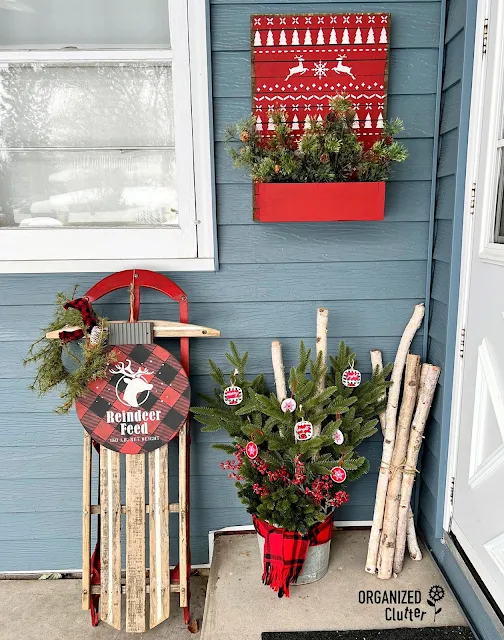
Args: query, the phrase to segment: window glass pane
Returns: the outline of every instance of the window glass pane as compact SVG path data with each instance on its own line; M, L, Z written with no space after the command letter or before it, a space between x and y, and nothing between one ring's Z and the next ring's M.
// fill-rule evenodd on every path
M173 124L173 104L171 67L166 65L120 63L93 65L94 64L64 65L45 64L12 65L0 70L0 128L3 146L12 147L87 147L170 146L174 145Z
M498 152L499 154L500 167L499 172L497 196L496 211L496 224L494 241L497 243L504 243L504 214L503 210L504 204L504 164L502 156L503 148L501 147Z
M39 226L101 226L176 225L178 221L175 179L175 156L172 150L128 151L45 151L8 152L8 160L0 163L0 226L20 227Z
M76 46L81 48L92 47L170 47L170 42L167 0L0 0L0 47L20 47L24 48Z

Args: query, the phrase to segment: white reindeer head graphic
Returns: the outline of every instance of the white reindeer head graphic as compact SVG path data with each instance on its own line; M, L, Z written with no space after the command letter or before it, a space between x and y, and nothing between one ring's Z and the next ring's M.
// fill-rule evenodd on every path
M131 360L127 359L125 362L121 362L116 365L116 369L110 369L110 373L115 374L122 374L116 385L116 394L118 399L125 405L133 407L138 407L146 400L148 396L140 403L138 401L139 394L145 391L150 392L154 386L145 380L144 376L154 373L146 368L140 367L134 373L131 367ZM119 386L122 381L126 386L126 388L120 397Z

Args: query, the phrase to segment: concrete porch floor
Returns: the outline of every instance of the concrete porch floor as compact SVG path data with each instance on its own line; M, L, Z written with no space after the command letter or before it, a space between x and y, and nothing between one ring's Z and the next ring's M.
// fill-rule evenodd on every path
M141 638L171 640L199 638L201 634L191 635L184 624L182 611L178 603L178 594L172 594L170 618L154 629L140 634L132 634L116 630L101 622L95 629L91 625L89 612L80 610L81 586L80 580L67 579L63 580L0 580L0 640L120 640ZM201 625L206 589L206 578L191 577L191 614Z
M341 530L334 533L328 573L317 583L291 588L291 598L279 599L273 591L261 584L261 568L256 535L225 535L216 539L208 586L201 639L206 640L261 640L261 632L268 631L378 629L407 627L466 626L467 622L451 592L431 556L422 548L424 555L422 562L413 562L407 557L399 578L383 581L364 572L369 530ZM420 591L421 601L417 604L360 604L359 591L369 591L382 593L392 590ZM433 584L444 587L445 596L437 605L442 608L435 621L433 608L427 604L428 593ZM418 611L418 618L403 620L406 607Z

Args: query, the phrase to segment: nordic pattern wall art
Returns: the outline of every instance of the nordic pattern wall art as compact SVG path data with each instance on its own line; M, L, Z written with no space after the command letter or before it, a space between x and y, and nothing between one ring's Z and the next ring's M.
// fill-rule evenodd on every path
M253 107L257 130L266 136L273 125L268 113L272 108L284 110L287 122L301 135L305 128L309 128L314 120L321 120L328 110L328 100L336 94L346 94L352 101L356 110L354 128L365 147L369 147L380 136L386 111L390 23L390 14L383 13L359 14L282 15L251 15L252 75Z

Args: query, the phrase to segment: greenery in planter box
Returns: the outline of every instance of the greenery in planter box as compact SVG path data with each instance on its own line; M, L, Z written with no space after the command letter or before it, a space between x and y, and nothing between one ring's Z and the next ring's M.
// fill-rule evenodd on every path
M331 469L340 465L347 473L346 482L354 482L369 470L369 461L357 452L357 447L376 432L377 416L384 408L384 393L389 383L385 380L391 370L391 364L381 372L377 369L369 380L354 388L344 387L341 374L355 361L355 356L345 343L341 341L337 357L331 357L329 371L322 363L321 355L315 362L301 342L299 364L290 371L289 386L298 406L293 413L284 413L275 394L268 391L262 374L250 380L246 375L247 353L241 356L233 343L227 357L234 369L230 379L243 390L243 402L236 406L226 406L222 394L230 381L219 368L210 360L212 376L217 385L213 394L202 396L208 406L191 408L197 420L204 425L203 431L225 430L231 438L231 443L213 445L236 458L220 464L222 469L228 471L228 477L236 480L238 495L250 513L277 526L304 534L315 523L323 521L332 510L348 501L345 485L331 481ZM319 427L321 433L305 441L295 441L294 424L300 420L306 420ZM247 444L252 441L258 446L258 456L251 460L246 453ZM341 444L335 443L335 430L340 430L345 438ZM326 388L318 394L318 382L326 376Z
M402 120L397 119L384 123L381 139L375 142L370 149L364 150L363 145L359 140L353 127L355 114L351 101L343 96L337 96L330 101L330 110L322 122L312 121L311 126L299 137L285 121L284 113L278 110L269 112L275 129L266 136L256 130L256 121L253 115L246 120L228 128L227 142L241 142L239 149L229 144L228 149L235 166L248 169L255 182L277 182L304 183L357 181L362 182L374 182L387 180L393 163L406 161L408 153L404 145L395 141L392 137L403 130Z

